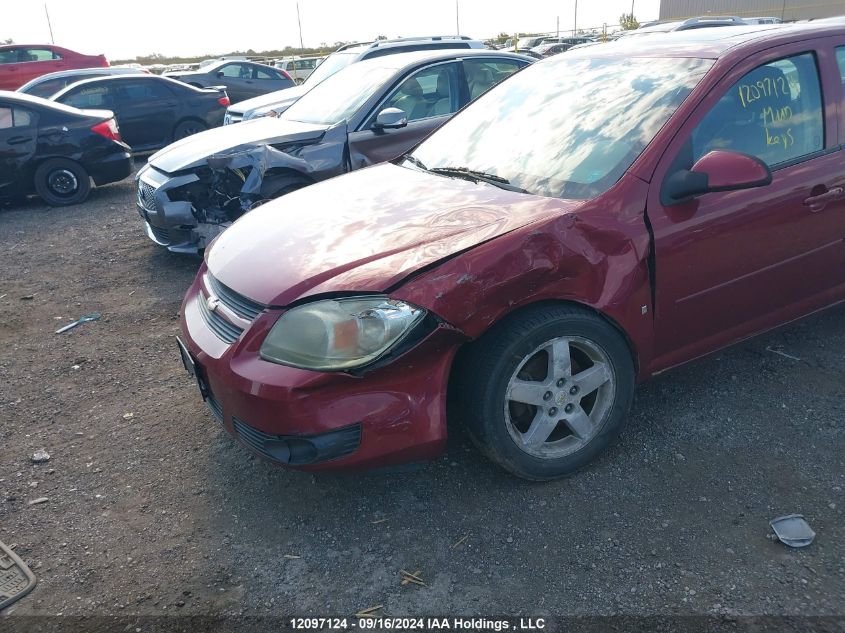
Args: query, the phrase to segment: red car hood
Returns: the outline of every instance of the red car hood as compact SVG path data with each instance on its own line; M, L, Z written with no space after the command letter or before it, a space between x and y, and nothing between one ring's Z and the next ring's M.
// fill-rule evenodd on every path
M328 292L380 292L390 288L412 272L532 222L571 211L582 203L509 192L491 185L453 179L385 163L317 184L270 202L245 215L216 240L206 256L208 269L219 281L246 297L268 305L283 306L303 297Z

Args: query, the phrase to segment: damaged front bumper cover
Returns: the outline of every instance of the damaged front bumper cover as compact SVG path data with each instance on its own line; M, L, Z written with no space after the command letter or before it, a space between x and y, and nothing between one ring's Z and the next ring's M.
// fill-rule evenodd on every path
M347 136L346 124L342 123L327 130L318 141L292 144L282 150L264 143L230 150L209 156L203 165L186 174L170 175L155 168L155 164L149 164L137 174L137 210L144 221L147 236L155 243L178 253L197 254L239 217L264 202L275 197L274 191L267 190L265 178L269 173L302 176L311 181L322 180L346 172L345 152Z

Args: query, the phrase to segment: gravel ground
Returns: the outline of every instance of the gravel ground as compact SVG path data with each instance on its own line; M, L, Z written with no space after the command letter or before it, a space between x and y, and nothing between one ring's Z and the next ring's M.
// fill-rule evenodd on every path
M0 538L28 562L40 581L34 592L3 612L11 623L18 615L350 614L380 604L383 614L583 615L736 614L845 615L845 306L840 306L659 377L639 390L630 422L618 445L591 467L565 480L533 485L507 475L483 459L454 423L446 455L435 462L412 471L313 475L271 467L235 444L214 422L182 368L174 342L180 301L199 261L169 254L147 242L134 208L131 180L95 190L87 203L69 209L49 208L36 200L0 211L0 247L4 270L0 290ZM818 534L811 547L794 551L767 538L771 517L802 512ZM103 318L59 336L54 329L94 310ZM400 585L400 570L419 571L426 586ZM51 453L49 462L34 465L29 458L40 447Z

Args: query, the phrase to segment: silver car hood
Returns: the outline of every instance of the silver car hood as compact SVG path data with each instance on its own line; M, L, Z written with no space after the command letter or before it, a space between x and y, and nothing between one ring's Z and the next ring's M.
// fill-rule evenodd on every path
M269 93L233 104L228 109L229 114L243 115L252 110L276 104L285 104L288 106L293 103L307 93L311 89L303 85L287 88Z

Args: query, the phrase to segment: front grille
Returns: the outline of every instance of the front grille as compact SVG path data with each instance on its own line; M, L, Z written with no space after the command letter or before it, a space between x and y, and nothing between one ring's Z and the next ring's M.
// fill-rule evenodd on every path
M252 321L267 307L240 294L229 288L220 282L212 275L208 272L206 279L209 287L221 302L233 312L245 320Z
M144 208L150 211L157 211L158 209L155 196L156 188L153 186L139 179L138 191L137 194L139 204Z
M168 230L153 225L148 223L149 228L151 232L155 238L159 243L168 244L170 240Z
M275 461L280 461L278 453L274 454L267 447L267 442L275 444L287 443L290 448L287 462L293 465L328 461L341 458L354 452L359 447L361 439L361 425L357 424L318 435L308 436L285 436L266 433L253 427L233 415L232 420L234 430L239 439L256 452Z
M208 327L223 341L230 344L235 342L244 330L225 319L215 311L209 309L206 302L200 294L197 298L199 307L199 311Z

